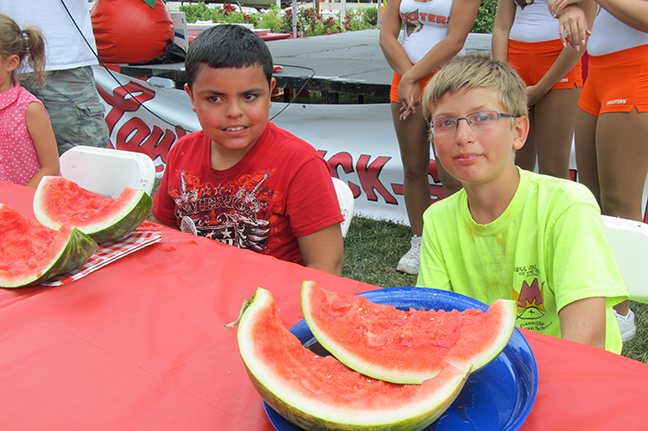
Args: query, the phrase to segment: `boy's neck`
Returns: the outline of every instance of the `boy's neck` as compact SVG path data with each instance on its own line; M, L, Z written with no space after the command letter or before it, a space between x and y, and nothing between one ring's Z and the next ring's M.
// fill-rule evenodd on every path
M231 168L241 161L246 154L257 144L255 143L237 151L225 150L218 144L211 140L210 162L212 169L223 171Z
M506 175L499 176L496 180L483 184L465 184L463 185L467 195L469 210L474 221L480 224L487 224L493 222L502 215L512 200L516 192L520 182L520 174L516 166L514 169L509 171Z

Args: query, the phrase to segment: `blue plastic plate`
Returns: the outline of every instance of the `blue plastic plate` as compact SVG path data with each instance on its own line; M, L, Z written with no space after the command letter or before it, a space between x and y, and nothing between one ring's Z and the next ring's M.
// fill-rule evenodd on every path
M444 430L459 431L507 431L518 430L530 412L536 396L538 381L537 367L532 351L520 331L516 328L507 346L495 360L470 376L458 397L447 411L425 430L438 431ZM393 305L400 309L419 308L443 310L478 308L486 311L488 306L471 298L451 292L425 288L402 287L376 290L360 294L375 303ZM264 408L273 426L279 431L301 431L301 429L290 423L264 402ZM304 319L290 330L306 346L316 342Z

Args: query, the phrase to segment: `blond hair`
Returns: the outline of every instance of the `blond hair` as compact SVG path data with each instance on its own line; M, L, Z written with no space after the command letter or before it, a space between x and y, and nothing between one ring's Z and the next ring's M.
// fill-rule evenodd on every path
M45 40L41 30L36 27L30 27L22 29L17 25L15 21L5 15L0 14L0 55L4 60L13 55L17 55L21 64L26 57L29 65L34 71L34 78L42 85L44 85L45 65L46 60L45 51ZM12 80L17 71L12 72Z
M459 91L480 88L490 89L494 91L498 100L509 114L516 116L522 116L527 115L527 100L525 83L508 63L490 58L485 56L472 54L455 58L435 74L425 88L422 103L424 116L430 121L434 107L446 94L453 94Z

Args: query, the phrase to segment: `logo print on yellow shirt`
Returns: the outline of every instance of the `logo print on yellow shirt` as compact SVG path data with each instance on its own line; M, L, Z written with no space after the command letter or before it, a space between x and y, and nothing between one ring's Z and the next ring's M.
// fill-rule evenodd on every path
M545 315L544 300L543 302L542 292L539 285L538 279L536 277L530 285L524 280L519 294L513 289L513 297L517 302L517 314L519 319L528 320L537 319Z

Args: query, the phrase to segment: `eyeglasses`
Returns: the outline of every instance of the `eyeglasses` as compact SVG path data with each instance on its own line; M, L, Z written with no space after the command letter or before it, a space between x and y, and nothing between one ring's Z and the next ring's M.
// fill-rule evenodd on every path
M516 117L515 115L503 113L499 113L494 111L473 112L465 117L456 117L452 116L444 117L439 117L432 120L430 124L430 129L433 131L434 135L446 135L455 133L458 126L459 120L466 120L467 124L474 130L485 130L494 127L497 120L503 117L509 118L512 117Z

